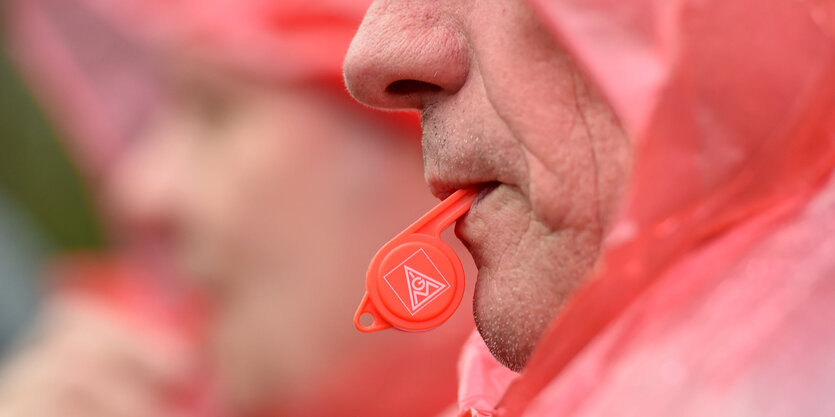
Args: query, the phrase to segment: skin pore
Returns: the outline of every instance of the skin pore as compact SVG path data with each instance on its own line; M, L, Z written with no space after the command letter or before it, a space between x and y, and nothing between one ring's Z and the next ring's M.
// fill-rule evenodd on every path
M521 370L549 321L598 262L601 245L613 220L631 165L631 146L612 111L566 53L553 40L523 1L421 1L379 0L372 5L345 61L346 82L354 97L369 105L388 108L417 108L422 110L425 176L432 192L441 199L460 187L480 185L485 187L468 215L458 222L456 232L473 255L479 270L473 307L476 324L492 354L510 369Z

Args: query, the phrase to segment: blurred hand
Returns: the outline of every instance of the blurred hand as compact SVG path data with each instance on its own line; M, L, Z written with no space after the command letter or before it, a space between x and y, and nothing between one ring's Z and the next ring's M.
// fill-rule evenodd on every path
M100 417L115 417L176 416L183 415L176 407L173 394L186 380L190 370L189 357L183 344L159 334L155 334L101 306L79 297L61 297L48 307L28 338L6 362L0 371L0 417Z

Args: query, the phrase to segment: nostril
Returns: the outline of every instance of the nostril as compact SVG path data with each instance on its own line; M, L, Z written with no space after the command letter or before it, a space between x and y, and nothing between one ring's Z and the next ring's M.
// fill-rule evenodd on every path
M409 79L404 80L400 80L393 82L386 87L386 92L390 94L399 95L410 95L440 92L441 87L437 85L417 80Z

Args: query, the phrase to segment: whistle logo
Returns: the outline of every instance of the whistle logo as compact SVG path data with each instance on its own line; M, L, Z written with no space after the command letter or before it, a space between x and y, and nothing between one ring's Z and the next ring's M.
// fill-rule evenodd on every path
M430 303L449 289L450 285L423 249L419 249L400 264L384 276L385 280L412 316L416 314Z

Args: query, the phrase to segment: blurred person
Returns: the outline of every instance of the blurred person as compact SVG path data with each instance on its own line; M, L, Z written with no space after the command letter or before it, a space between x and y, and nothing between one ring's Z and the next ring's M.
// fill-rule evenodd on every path
M207 415L389 415L408 406L412 415L434 415L454 398L454 355L470 323L462 315L439 335L392 335L371 341L354 332L349 322L354 306L353 277L362 275L373 249L430 204L420 191L421 171L414 120L408 116L375 112L352 103L341 82L341 60L367 3L343 1L309 4L298 2L94 2L11 2L12 41L23 70L29 70L34 86L73 139L72 144L99 194L111 228L123 235L122 250L155 276L130 281L153 281L152 292L167 284L158 276L181 275L200 289L208 304L206 352L195 352L178 324L163 326L164 334L148 339L154 333L101 308L101 303L79 302L73 291L53 308L50 321L5 375L6 397L0 384L0 408L65 415L130 415L189 414L189 409L170 409L165 389L194 377L195 355L205 354L203 387L213 396ZM94 270L74 266L72 275L132 275L116 267ZM76 381L67 360L103 370ZM144 292L129 285L116 285L118 294ZM77 350L66 357L59 348L68 345ZM121 368L134 369L134 376L115 371ZM71 65L55 65L69 56ZM148 308L140 296L138 311ZM30 372L38 378L15 377Z
M415 1L377 0L370 8L346 58L344 70L348 89L363 104L390 109L412 108L422 110L424 159L428 186L439 199L462 187L482 186L481 194L455 230L473 255L479 270L473 306L478 331L462 354L460 415L659 416L827 416L835 414L835 331L835 265L832 254L835 225L835 188L831 181L835 153L835 5L832 1L687 1L675 2L540 0L518 1Z

